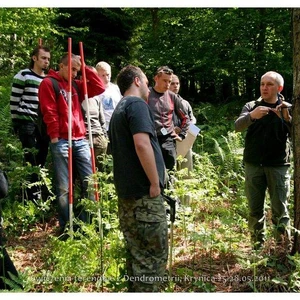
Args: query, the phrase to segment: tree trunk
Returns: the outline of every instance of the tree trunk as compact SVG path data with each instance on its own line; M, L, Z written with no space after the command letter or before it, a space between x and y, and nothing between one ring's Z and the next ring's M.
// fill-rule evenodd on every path
M293 110L292 114L293 120L293 132L292 136L293 140L294 168L294 227L298 230L300 230L300 117L299 119L300 113L300 9L293 9L293 82L294 87L293 90ZM292 253L300 252L300 235L295 231Z
M150 9L150 10L152 18L152 31L153 37L155 40L158 36L159 21L159 17L158 14L159 8L154 8Z

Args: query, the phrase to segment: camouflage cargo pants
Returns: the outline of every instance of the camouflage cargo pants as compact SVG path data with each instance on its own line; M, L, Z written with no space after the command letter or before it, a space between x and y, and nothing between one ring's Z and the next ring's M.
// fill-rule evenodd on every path
M126 265L127 263L127 274L125 279L129 282L129 292L158 292L161 283L165 274L166 266L168 258L168 232L166 214L163 198L161 195L154 198L149 198L149 196L145 196L139 199L119 199L118 203L119 209L119 215L121 231L123 232L126 244L127 252Z

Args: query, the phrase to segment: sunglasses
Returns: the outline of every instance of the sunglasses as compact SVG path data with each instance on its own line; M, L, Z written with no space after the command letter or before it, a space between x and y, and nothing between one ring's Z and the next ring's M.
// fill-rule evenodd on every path
M161 67L157 69L156 74L156 75L160 73L164 73L170 75L174 74L173 73L173 70L167 67Z

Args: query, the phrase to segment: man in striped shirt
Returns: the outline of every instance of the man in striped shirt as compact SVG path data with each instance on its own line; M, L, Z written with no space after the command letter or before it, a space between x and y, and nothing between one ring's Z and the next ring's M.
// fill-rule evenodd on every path
M10 107L13 129L20 139L23 149L37 149L37 153L36 155L31 151L25 150L24 157L26 164L27 162L34 166L44 166L48 151L48 140L46 140L40 136L36 123L38 115L38 102L39 104L38 93L39 86L45 75L45 71L48 69L50 61L50 49L40 45L33 50L31 54L31 60L28 68L20 71L13 78L11 95L10 100ZM35 188L27 189L27 199L37 199ZM38 174L32 174L30 181L32 183L38 180Z

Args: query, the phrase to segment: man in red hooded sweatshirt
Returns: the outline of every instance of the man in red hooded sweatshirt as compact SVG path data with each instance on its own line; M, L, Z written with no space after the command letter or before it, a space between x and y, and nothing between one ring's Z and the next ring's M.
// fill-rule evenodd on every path
M69 220L69 207L68 203L69 193L69 179L68 156L69 145L68 144L68 98L67 94L68 86L68 54L66 54L60 59L59 71L50 70L47 77L41 83L39 89L39 96L40 106L44 121L47 127L47 132L50 138L50 147L53 161L56 193L58 204L59 222L61 234L65 229L66 225ZM85 137L86 135L84 120L81 109L81 103L84 98L83 81L79 80L75 80L79 91L79 96L76 89L72 84L72 150L73 162L76 167L85 196L94 201L94 194L87 195L88 182L86 178L92 174L91 154L88 142ZM99 76L90 69L85 67L86 76L87 80L88 96L91 97L101 94L105 90L104 85ZM81 62L79 56L72 54L71 61L71 65L72 79L74 80L81 68ZM60 92L57 98L52 82L49 77L52 77L57 80ZM82 211L79 216L80 220L87 221L87 213Z

